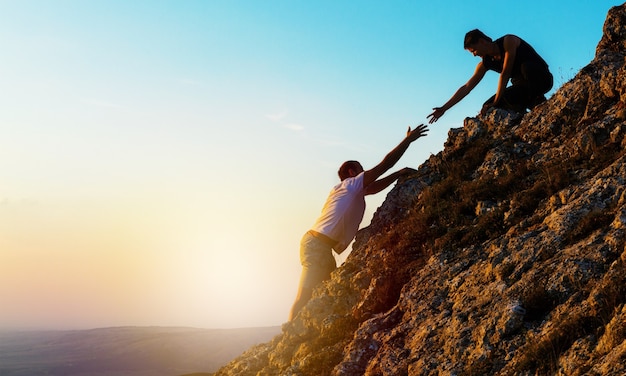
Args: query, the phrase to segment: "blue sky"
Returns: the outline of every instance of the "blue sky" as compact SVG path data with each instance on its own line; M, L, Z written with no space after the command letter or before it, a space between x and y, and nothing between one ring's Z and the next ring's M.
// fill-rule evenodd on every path
M0 327L77 328L122 325L166 325L222 327L279 325L285 321L296 290L299 274L298 243L315 219L331 186L337 182L336 169L346 159L359 159L366 168L373 166L401 140L407 127L423 123L433 107L442 105L472 74L478 59L462 49L463 34L476 27L495 38L511 32L527 40L548 61L555 78L555 90L593 59L609 7L619 4L611 1L441 2L397 1L24 1L0 1L0 260L0 306L9 307L0 318ZM427 138L417 140L396 167L415 166L442 150L449 129L462 126L463 118L476 115L482 102L495 92L497 75L491 72L465 100L446 113L431 129ZM386 194L368 198L365 226Z

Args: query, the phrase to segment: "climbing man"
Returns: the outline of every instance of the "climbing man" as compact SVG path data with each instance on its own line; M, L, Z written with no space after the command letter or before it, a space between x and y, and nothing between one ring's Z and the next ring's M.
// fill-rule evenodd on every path
M504 36L494 41L479 30L475 29L467 33L464 40L464 48L476 56L482 58L469 81L459 88L455 93L443 106L433 108L433 112L428 117L431 124L437 121L448 110L469 94L482 79L489 69L500 73L496 94L485 102L480 112L484 115L488 109L493 107L523 113L546 100L544 95L553 87L553 77L544 59L526 42L517 36L510 34ZM511 79L511 86L506 86Z
M314 288L323 281L329 279L332 271L336 269L336 263L332 252L333 248L339 255L346 249L356 235L365 211L365 201L364 196L377 193L388 187L397 179L416 170L408 168L399 170L383 178L379 178L399 161L412 142L425 135L428 127L422 124L413 129L409 128L406 136L379 164L368 170L364 170L360 163L356 161L347 161L342 164L338 172L341 182L333 187L323 207L321 214L311 229L303 235L300 245L300 257L302 269L297 295L289 316L290 322L310 299Z

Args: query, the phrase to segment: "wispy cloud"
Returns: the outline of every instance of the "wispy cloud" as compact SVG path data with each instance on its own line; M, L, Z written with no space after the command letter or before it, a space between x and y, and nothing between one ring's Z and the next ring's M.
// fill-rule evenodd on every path
M288 123L283 125L284 128L294 131L302 131L306 128L304 126L299 124L293 123Z
M264 115L265 117L271 121L278 124L282 127L289 130L297 132L305 131L305 127L301 124L286 121L289 113L288 110L282 110L282 111Z
M118 104L106 101L95 99L90 98L88 99L82 99L81 101L82 103L98 107L107 108L120 108L124 107Z
M265 117L274 122L278 122L286 118L288 114L288 112L287 110L283 110L283 111L277 113L269 114L265 115L267 116Z

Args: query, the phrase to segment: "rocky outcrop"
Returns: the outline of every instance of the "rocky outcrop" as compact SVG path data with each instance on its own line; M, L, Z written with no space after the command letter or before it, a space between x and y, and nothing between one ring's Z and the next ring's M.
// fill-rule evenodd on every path
M466 119L462 128L451 130L443 151L427 160L414 175L397 184L375 215L370 226L360 231L347 262L333 273L332 279L316 290L312 300L295 320L284 325L282 333L270 342L251 349L218 371L215 375L538 375L626 375L626 152L626 4L610 9L594 60L534 111L523 115L494 110L483 117Z

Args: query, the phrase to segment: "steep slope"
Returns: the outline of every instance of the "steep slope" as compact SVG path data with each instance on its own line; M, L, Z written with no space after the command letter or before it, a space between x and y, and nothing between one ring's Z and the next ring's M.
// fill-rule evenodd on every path
M359 232L352 253L327 283L317 289L312 300L294 321L283 325L283 332L270 342L251 349L220 370L215 375L438 375L626 374L626 249L626 156L626 4L610 9L595 59L545 103L523 116L495 110L480 118L467 118L462 128L450 130L444 150L424 163L415 175L397 184L375 215L371 225Z

